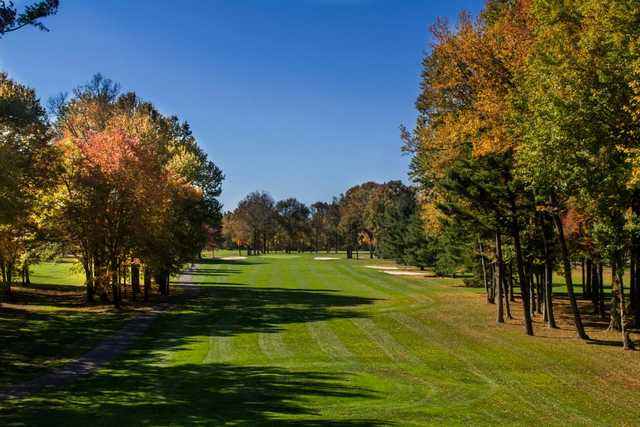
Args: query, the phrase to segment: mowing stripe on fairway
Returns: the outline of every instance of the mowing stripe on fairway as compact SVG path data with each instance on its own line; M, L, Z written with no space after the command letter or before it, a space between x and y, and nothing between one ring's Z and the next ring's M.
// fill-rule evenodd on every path
M361 329L366 336L381 349L384 354L390 359L395 362L404 361L418 362L418 359L399 343L388 333L380 328L370 319L352 319L352 321L357 327Z
M340 263L336 265L336 269L345 276L345 281L349 278L355 279L355 281L348 284L351 286L358 285L367 290L367 294L370 294L372 290L376 293L383 295L383 299L392 299L392 296L404 294L403 290L389 285L383 280L377 280L370 275L366 274L360 274L354 270L351 266Z
M417 319L407 314L398 312L387 315L428 343L444 349L449 353L450 357L463 363L464 369L489 385L491 389L491 393L495 393L499 387L508 386L507 393L511 398L522 402L521 410L528 415L535 416L539 411L539 402L543 402L559 410L568 410L559 403L560 397L549 398L538 393L534 402L521 397L521 391L525 390L530 394L532 390L527 385L532 379L520 381L514 381L512 377L513 372L504 372L488 367L482 369L471 360L476 358L474 346L483 344L474 342L474 338L467 336L465 341L460 341L461 336L452 337L442 335L436 332L437 328L427 326ZM589 418L585 417L580 408L571 408L572 415L584 422L593 422ZM536 373L536 377L544 374Z
M225 316L215 323L210 333L208 341L209 349L202 363L215 363L233 360L233 336L231 335L233 331L233 326L237 319L237 315L233 314L230 314Z
M329 355L333 359L341 360L345 359L349 359L353 357L353 353L347 349L340 339L326 322L313 322L311 323L307 323L307 327L310 334L322 351Z
M292 354L285 343L283 337L283 333L258 333L258 344L261 351L269 360L275 360L291 358Z

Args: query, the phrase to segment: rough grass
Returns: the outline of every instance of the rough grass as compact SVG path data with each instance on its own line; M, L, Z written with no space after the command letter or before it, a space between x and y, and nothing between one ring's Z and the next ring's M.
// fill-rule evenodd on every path
M0 421L3 425L223 425L336 426L419 425L635 425L640 417L637 397L640 393L640 357L638 352L623 352L606 334L592 333L598 340L588 344L572 338L573 332L563 320L560 331L549 331L536 324L537 338L525 337L518 321L496 327L492 307L484 304L480 290L463 288L459 279L393 277L364 267L372 260L319 262L306 255L295 258L253 258L243 261L204 260L187 281L205 287L196 297L159 317L149 333L120 360L69 387L1 404ZM30 342L30 334L14 336L15 340ZM78 330L88 326L77 322ZM564 319L563 307L557 308Z

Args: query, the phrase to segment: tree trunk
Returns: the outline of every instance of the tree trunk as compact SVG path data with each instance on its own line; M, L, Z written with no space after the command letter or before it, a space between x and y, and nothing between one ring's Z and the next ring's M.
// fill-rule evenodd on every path
M586 295L584 295L588 298L592 298L592 262L590 258L587 258L585 264L585 291Z
M10 262L6 264L5 271L5 294L7 295L11 295L12 291L12 286L14 271L13 273L14 267L14 266L13 262Z
M494 302L491 297L489 293L489 289L485 262L483 249L482 244L479 238L478 239L478 243L480 256L481 264L483 275L483 282L485 290L487 303L492 303Z
M111 280L112 300L115 308L119 309L120 308L120 304L119 291L117 274L115 271L111 271Z
M527 335L532 336L534 335L533 326L530 309L529 286L527 282L527 276L525 272L525 269L520 238L520 233L517 215L516 201L513 195L510 200L511 208L511 213L510 226L514 245L516 260L516 266L518 274L521 292L521 296L523 308L523 313L525 329Z
M88 303L93 303L95 294L95 271L96 271L93 258L87 255L83 259L83 267L85 274L85 287L86 299Z
M145 266L144 271L144 283L143 298L144 302L147 302L149 297L149 293L151 286L151 280L152 276L151 272L148 267L149 266Z
M576 330L578 337L585 340L589 338L584 329L582 322L573 287L571 266L568 248L566 242L561 220L559 215L557 212L552 215L557 229L558 238L560 246L566 285L571 307L573 314Z
M132 298L135 302L139 293L140 295L140 264L131 264L131 276L132 294Z
M599 299L598 303L599 307L599 312L602 319L604 320L606 314L605 310L604 287L603 263L601 262L598 267L599 271L598 273L599 277Z
M2 275L2 285L5 286L6 284L6 270L4 260L0 259L0 268Z
M511 259L508 265L508 271L507 278L509 285L509 298L511 302L516 302L515 297L514 291L513 272L513 262Z
M28 263L24 266L25 284L25 285L29 286L31 285L30 276L30 267Z
M555 320L553 305L553 265L551 255L551 249L550 249L552 237L552 231L549 222L543 217L541 220L541 225L543 233L544 270L544 281L545 315L548 328L557 328Z
M626 311L626 305L624 291L623 272L622 263L621 266L618 270L619 297L620 306L619 307L620 311L621 331L623 343L623 349L628 350L632 348L632 344L629 336L629 332L627 327L626 316L625 309Z
M612 259L612 304L610 312L611 320L610 325L610 329L619 329L622 335L623 348L627 350L631 348L631 344L626 324L625 311L625 301L623 279L623 264L621 255L617 255L613 261Z
M632 237L632 241L630 253L631 257L631 269L630 292L630 307L632 315L632 327L636 328L640 328L640 276L639 272L640 264L640 239L635 232ZM632 204L632 209L636 217L636 222L640 214L640 205L639 201L635 200Z
M581 262L581 280L582 292L582 296L585 297L587 296L586 287L586 282L585 278L586 274L585 259L586 258L582 257Z
M504 307L503 303L504 297L503 291L504 273L504 264L503 264L501 236L499 231L495 234L496 250L496 279L495 279L497 294L497 302L496 323L504 323Z
M543 272L538 272L537 275L537 298L538 296L537 305L537 310L538 314L543 314L542 310L544 305L544 285L543 287L544 279Z
M161 282L162 286L162 294L163 296L167 296L168 294L168 274L166 273L162 273L160 277Z
M530 301L531 315L534 316L537 309L536 300L536 291L535 274L533 271L533 267L531 263L527 263L527 273L529 287Z
M508 296L509 289L508 288L508 282L506 279L506 270L504 262L503 263L503 276L502 281L503 289L503 294L505 306L505 312L508 319L512 320L513 318L510 306L510 302Z

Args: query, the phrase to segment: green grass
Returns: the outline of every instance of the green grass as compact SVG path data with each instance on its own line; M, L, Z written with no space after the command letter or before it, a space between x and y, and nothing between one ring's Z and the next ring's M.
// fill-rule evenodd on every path
M58 285L68 285L83 286L85 279L80 265L74 258L62 258L54 262L46 262L33 265L30 268L30 279L33 284Z
M572 331L548 332L537 325L538 338L525 337L519 325L494 325L492 307L484 304L479 290L464 288L458 279L415 279L392 276L364 268L371 260L313 261L313 254L295 257L252 257L245 261L204 260L189 281L204 286L198 296L159 317L149 333L121 359L96 374L63 389L53 390L28 398L0 404L0 422L4 425L60 425L71 426L146 425L175 426L190 425L365 426L388 425L635 425L640 418L638 374L640 370L639 353L623 351L604 340L590 344L566 337ZM26 334L13 339L26 342L32 338Z

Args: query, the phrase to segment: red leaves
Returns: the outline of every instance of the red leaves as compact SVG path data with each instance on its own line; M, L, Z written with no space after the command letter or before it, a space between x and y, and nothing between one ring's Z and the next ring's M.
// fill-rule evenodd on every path
M130 137L121 129L108 129L92 135L86 139L78 141L78 147L87 166L98 169L103 174L108 177L113 177L139 162L139 151L140 144L138 140Z

